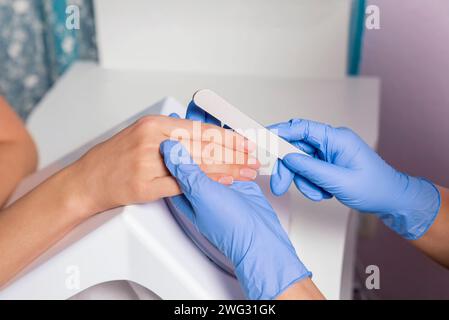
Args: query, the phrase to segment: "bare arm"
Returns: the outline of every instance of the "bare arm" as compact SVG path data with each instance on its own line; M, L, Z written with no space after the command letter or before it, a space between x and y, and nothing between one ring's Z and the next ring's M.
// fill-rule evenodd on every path
M147 202L181 193L178 184L168 172L162 160L159 150L160 143L169 138L174 129L182 128L191 134L195 131L191 121L159 116L149 116L142 119L110 139L98 145L92 149L78 161L51 177L26 195L0 212L0 287L6 284L15 275L69 231L84 220L97 213L115 207L128 204ZM234 164L224 163L204 151L211 141L203 141L199 138L201 144L198 150L193 150L194 158L204 160L202 168L212 179L219 180L226 177L224 184L229 183L229 179L248 180L255 179L239 175L243 168L255 171L260 165L250 164L247 150L243 142L234 144L234 139L224 139L219 147L230 149L234 159L245 159L244 163ZM8 173L21 153L15 153L15 157L5 157L8 161L0 159L0 171ZM244 139L236 134L214 127L225 136ZM22 168L13 178L17 182L24 173L31 170ZM9 194L16 184L11 182L3 194ZM189 146L196 144L186 138L183 142ZM207 129L207 125L203 125L203 130Z
M0 208L4 206L9 196L23 177L31 173L35 170L37 163L37 154L35 146L30 136L27 132L21 120L9 106L4 98L0 96L0 175L1 179L0 196Z
M85 201L79 197L79 186L72 168L68 168L53 176L28 194L7 208L0 212L0 288L19 271L31 262L68 231L86 218L89 211Z
M282 294L277 297L277 300L324 300L325 298L323 295L313 282L311 278L307 278L297 282L285 290Z
M412 242L414 245L425 253L430 257L447 268L449 268L449 189L439 187L441 198L441 206L438 214L433 224L425 234L419 239Z

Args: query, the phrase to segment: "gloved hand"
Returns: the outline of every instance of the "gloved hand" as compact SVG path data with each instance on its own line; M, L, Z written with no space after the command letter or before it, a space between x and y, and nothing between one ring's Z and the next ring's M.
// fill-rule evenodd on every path
M247 297L251 299L272 299L276 297L292 284L311 275L299 259L287 235L283 229L275 213L256 183L235 181L231 186L225 186L210 179L192 160L187 152L180 143L166 139L161 145L160 149L167 167L170 172L177 180L190 205L184 211L188 218L209 241L213 244L233 263L237 277ZM178 196L172 199L182 204L185 198Z
M439 210L440 204L440 195L438 190L431 182L421 178L413 177L397 171L389 165L356 134L348 128L334 128L328 125L306 120L296 119L287 122L273 125L268 128L313 157L297 154L288 154L282 161L278 161L277 172L271 177L271 189L274 194L280 195L287 191L292 181L303 194L310 199L317 201L334 196L341 202L349 207L360 211L374 213L388 226L406 239L418 239L424 234L432 224Z

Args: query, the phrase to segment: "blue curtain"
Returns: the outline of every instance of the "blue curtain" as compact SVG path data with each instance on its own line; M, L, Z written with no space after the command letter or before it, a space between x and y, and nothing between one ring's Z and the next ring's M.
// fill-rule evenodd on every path
M51 86L76 59L97 60L97 55L93 7L92 0L1 0L0 5L0 87L13 107L25 119L36 104ZM77 5L80 11L80 29L70 30L66 27L66 8L70 5Z

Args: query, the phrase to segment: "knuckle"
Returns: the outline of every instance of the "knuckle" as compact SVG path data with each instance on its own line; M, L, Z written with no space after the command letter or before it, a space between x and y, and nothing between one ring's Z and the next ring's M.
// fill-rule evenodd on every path
M161 116L156 116L150 115L152 116L145 116L139 119L135 124L133 128L132 135L133 144L139 149L142 148L147 148L150 143L154 140L160 130Z
M353 130L347 127L340 127L336 129L341 136L348 138L356 138L357 136Z
M141 118L136 122L136 125L138 129L145 132L149 130L152 130L157 129L162 118L161 116L155 115L149 115Z
M300 124L304 122L304 120L297 118L293 118L288 121L290 128L294 128L299 126Z

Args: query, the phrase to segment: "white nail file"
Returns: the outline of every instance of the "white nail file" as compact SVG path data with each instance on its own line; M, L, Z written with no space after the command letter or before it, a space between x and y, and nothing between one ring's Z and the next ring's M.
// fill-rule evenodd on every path
M296 153L307 154L272 132L268 130L263 126L248 116L214 92L208 89L203 89L196 92L193 97L193 100L196 105L222 122L249 140L253 142L259 147L276 157L282 160L287 154ZM257 132L261 132L265 131L264 134L271 141L276 138L277 142L278 148L268 148L265 143L261 143L252 135L246 133L250 130Z

